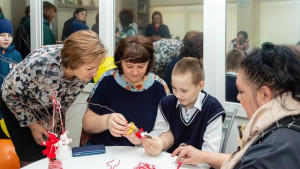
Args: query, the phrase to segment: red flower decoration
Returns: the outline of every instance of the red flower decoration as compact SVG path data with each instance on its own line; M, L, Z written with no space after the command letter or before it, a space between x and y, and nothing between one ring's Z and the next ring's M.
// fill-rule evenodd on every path
M137 138L138 137L140 140L142 137L140 132L136 132L135 134Z

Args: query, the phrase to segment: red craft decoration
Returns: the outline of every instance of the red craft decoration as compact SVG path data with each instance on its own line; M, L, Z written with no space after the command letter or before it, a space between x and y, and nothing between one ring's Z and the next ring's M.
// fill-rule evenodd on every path
M45 141L40 144L47 147L46 148L46 149L42 151L43 153L43 155L47 155L48 158L51 159L51 160L56 158L56 152L57 148L54 144L58 142L59 140L56 136L56 134L55 133L47 132L49 133L49 137L47 141L45 143Z
M63 163L59 160L49 160L48 169L63 169L62 164Z
M120 159L117 164L113 166L109 163L111 163L116 160L113 160L115 159L112 160L108 162L107 161L107 166L111 167L108 169L115 169L115 167L117 167L119 165L120 161Z
M135 134L137 138L138 137L140 140L142 137L140 132L136 132Z
M177 169L179 169L182 164L182 161L180 161L177 163L178 165Z
M134 167L134 169L156 169L155 165L146 163L145 162L141 162L137 165L139 166Z
M145 131L144 130L143 128L140 128L138 132L135 133L136 137L138 137L140 140L142 137L141 133Z

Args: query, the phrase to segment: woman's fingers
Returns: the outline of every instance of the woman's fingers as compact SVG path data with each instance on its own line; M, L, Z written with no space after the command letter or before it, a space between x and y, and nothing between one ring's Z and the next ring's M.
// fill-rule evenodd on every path
M127 128L127 121L123 115L117 113L113 113L109 118L108 123L108 128L111 134L116 137L120 137L126 132Z

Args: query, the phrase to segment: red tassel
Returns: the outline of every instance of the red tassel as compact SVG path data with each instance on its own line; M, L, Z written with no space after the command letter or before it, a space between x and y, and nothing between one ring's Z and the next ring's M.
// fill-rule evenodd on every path
M63 169L62 162L59 160L49 160L48 169Z
M134 169L156 169L155 165L146 163L145 162L141 162L137 165L139 166L134 167Z

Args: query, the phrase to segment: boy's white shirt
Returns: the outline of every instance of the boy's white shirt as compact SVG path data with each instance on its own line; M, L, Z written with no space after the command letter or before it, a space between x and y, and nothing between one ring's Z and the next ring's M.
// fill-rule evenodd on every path
M208 125L204 134L203 139L204 141L202 147L202 151L217 152L219 152L221 143L222 135L222 116L220 116L217 118ZM170 130L170 127L168 123L163 116L161 111L159 107L158 109L157 116L153 130L149 133L150 135L157 136L161 135L161 134ZM187 120L187 115L188 113L191 118L195 112L196 112L198 108L201 112L202 106L202 102L204 98L205 94L201 92L199 92L198 97L193 107L187 110L187 111L182 107L182 115L186 122ZM207 164L203 163L196 165L202 169L208 169L211 167ZM178 101L176 106L180 106L180 102Z

